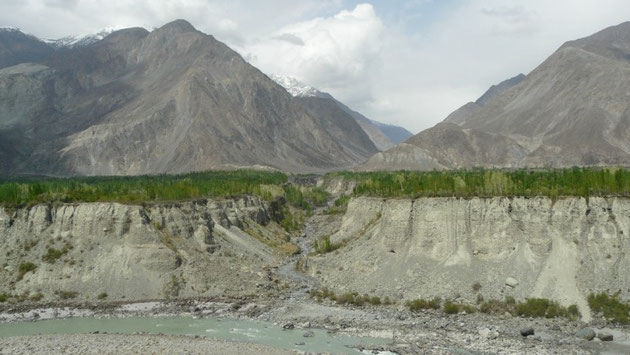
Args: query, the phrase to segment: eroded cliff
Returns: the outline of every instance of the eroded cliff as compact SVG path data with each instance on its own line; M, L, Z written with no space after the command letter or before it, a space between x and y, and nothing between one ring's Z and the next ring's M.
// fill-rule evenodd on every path
M267 268L277 264L282 255L271 246L275 240L283 240L285 232L270 220L270 213L263 201L252 196L231 200L202 200L178 203L146 205L127 205L116 203L92 203L44 205L15 209L0 208L0 240L2 247L0 254L0 293L53 300L67 298L79 300L94 300L99 298L132 300L177 297L246 295L260 292L263 286L270 284Z
M589 319L590 313L586 299L589 293L605 291L620 292L622 299L630 297L629 256L630 200L622 198L567 198L554 201L548 198L503 198L473 199L445 198L389 199L360 197L351 200L339 231L331 236L331 240L344 246L334 252L309 258L309 272L322 280L323 284L335 290L359 292L406 299L437 297L475 301L480 293L485 299L542 297L557 300L564 305L577 304L584 318ZM509 277L519 282L513 287L505 285ZM478 282L482 288L476 292L471 286Z

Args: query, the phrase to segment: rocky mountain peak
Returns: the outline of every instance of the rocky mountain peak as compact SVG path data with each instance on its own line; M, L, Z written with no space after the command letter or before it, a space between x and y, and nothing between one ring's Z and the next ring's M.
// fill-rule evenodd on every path
M176 33L197 32L197 30L187 21L182 19L178 19L164 25L156 30L157 31Z

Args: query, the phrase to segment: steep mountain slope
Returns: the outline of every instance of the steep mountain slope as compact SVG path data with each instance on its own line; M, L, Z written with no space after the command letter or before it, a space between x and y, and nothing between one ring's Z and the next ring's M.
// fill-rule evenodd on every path
M38 62L43 60L55 50L36 38L32 36L22 33L19 29L10 27L0 27L0 69L3 68L26 62Z
M348 167L363 161L377 150L353 119L345 116L322 117L307 109L278 85L221 42L196 30L187 21L177 20L151 32L138 28L118 31L93 44L56 52L43 65L23 64L0 71L0 136L19 137L19 145L25 147L9 170L13 173L110 175L120 174L171 173L242 166L262 165L292 171L318 171Z
M401 127L387 124L371 120L360 113L351 109L328 93L322 92L315 88L304 84L294 78L278 76L271 74L271 78L286 89L289 93L305 104L312 110L318 111L322 114L331 114L328 110L332 107L329 102L335 103L341 111L355 119L358 124L369 137L376 147L381 151L388 149L412 136L412 133ZM342 114L337 110L335 110L337 114ZM321 103L321 108L317 105Z
M445 121L449 123L449 136L458 135L462 140L457 144L473 146L464 150L452 149L450 141L444 134L444 125L440 124L418 134L406 143L423 148L427 156L440 162L447 168L478 166L490 167L541 166L563 167L577 165L630 165L630 91L627 86L630 81L630 21L607 29L588 37L566 43L525 78L514 78L490 90L475 103L469 103L449 116ZM400 159L400 151L409 147L396 147L384 154L375 156L362 168L377 169L380 162L393 162ZM423 161L405 161L405 166L413 166L417 169L434 169ZM475 146L476 135L493 143ZM443 155L451 148L448 159ZM397 168L390 163L386 168Z

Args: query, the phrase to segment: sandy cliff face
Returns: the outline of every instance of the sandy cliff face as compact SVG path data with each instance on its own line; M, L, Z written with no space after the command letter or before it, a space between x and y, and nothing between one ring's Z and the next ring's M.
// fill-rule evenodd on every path
M585 318L590 315L585 297L592 292L620 290L623 298L630 296L630 278L625 271L630 269L630 259L627 254L630 247L630 200L621 198L561 199L555 202L547 198L509 198L474 199L440 198L402 199L356 198L350 202L340 230L330 238L337 243L343 241L347 244L336 252L309 259L310 272L321 278L324 284L335 290L348 290L408 299L423 297L462 298L473 302L478 295L471 288L477 281L483 286L479 292L487 299L502 299L509 294L518 299L537 297L555 299L566 305L577 304ZM515 287L506 286L506 279L512 277L520 283Z
M0 264L4 265L0 274L0 293L20 294L27 292L32 295L40 292L45 299L59 299L59 291L76 291L78 300L94 299L104 291L110 299L138 299L201 296L244 295L256 292L257 288L269 282L264 267L276 264L279 257L275 251L250 235L254 231L259 235L282 234L281 230L270 220L268 211L263 202L256 198L248 197L234 200L210 200L143 206L112 203L87 203L52 206L42 205L14 210L0 208ZM32 261L37 267L35 271L27 272L19 281L19 264ZM63 253L58 259L45 261L50 248Z

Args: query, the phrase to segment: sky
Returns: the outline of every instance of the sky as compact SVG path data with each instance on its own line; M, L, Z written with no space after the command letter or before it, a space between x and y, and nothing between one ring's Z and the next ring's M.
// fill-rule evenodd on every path
M521 73L528 74L566 41L587 36L602 29L630 20L630 0L384 0L366 1L344 0L85 0L0 0L0 26L14 26L41 38L60 38L68 35L93 33L105 28L145 27L150 30L178 18L186 19L201 31L213 35L240 53L246 60L266 73L293 77L332 95L352 108L375 120L400 125L415 133L432 126L462 105L479 97L492 85Z

